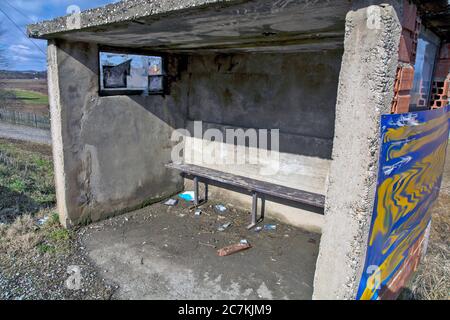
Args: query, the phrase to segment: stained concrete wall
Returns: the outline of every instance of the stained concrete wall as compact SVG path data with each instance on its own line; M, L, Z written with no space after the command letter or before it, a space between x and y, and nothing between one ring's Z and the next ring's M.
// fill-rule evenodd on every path
M389 114L394 92L393 88L398 60L398 53L401 31L399 19L401 7L393 0L390 4L370 5L372 1L356 1L354 9L346 15L346 33L336 109L336 123L333 150L333 160L331 165L328 189L326 194L325 223L321 240L314 285L314 299L355 299L361 275L367 248L367 242L373 208L378 168L378 160L380 144L380 116L385 113Z
M276 184L320 194L325 194L327 180L331 160L280 152L275 152L267 157L263 156L258 159L248 157L248 162L244 164L221 164L222 160L220 154L210 154L212 160L219 160L214 163L200 161L194 157L186 159L186 163L190 163L217 170ZM293 207L270 201L265 201L265 212L267 216L297 227L310 231L320 233L324 223L324 216L306 207ZM220 201L226 205L232 205L249 212L252 205L252 197L247 194L209 186L209 196L216 201ZM196 138L186 138L186 152L200 153L204 150L217 150L230 147L224 143L213 142ZM256 155L258 150L241 146L234 146L231 150L235 155L252 154ZM186 181L186 188L192 190L193 185L191 181Z
M342 54L342 50L337 50L284 54L238 54L190 56L188 66L190 77L189 90L188 121L201 120L208 124L249 128L280 129L280 151L290 153L330 159L334 129L336 94Z
M98 47L94 45L59 40L49 44L49 76L56 177L59 210L64 224L71 225L86 221L95 220L168 196L184 187L178 172L164 169L164 164L171 161L171 152L175 142L169 141L174 129L184 128L191 129L192 120L203 120L206 127L214 126L222 130L231 126L249 128L280 129L280 171L276 176L267 178L257 174L258 168L232 166L234 173L323 194L327 177L334 129L334 109L341 54L341 49L314 53L264 54L191 55L187 57L169 55L169 76L175 80L170 82L170 94L166 96L122 96L100 97L98 93ZM287 221L317 231L322 227L323 217L315 214L292 208L270 204L267 208ZM247 196L227 194L228 199L249 206ZM176 62L187 61L187 66L180 70ZM211 166L216 169L228 171L224 167Z
M187 130L194 136L193 121L203 121L203 130L216 129L226 137L226 129L280 129L280 152L274 156L259 158L259 163L248 161L244 164L224 164L220 154L212 154L212 164L193 157L185 158L186 162L255 179L321 194L325 194L334 133L335 109L338 79L342 54L342 49L303 53L198 55L190 56L188 65L189 81L189 97L187 109ZM320 232L324 219L322 215L300 208L296 208L266 201L266 211L267 215L311 231ZM248 210L251 208L251 197L231 191L211 187L210 192L214 198L236 205ZM198 154L207 150L222 150L229 147L224 143L211 142L187 139L186 154ZM235 146L231 154L236 154L244 146ZM269 174L265 174L260 171L273 171Z
M163 165L169 161L173 144L170 140L173 129L184 127L184 115L177 110L185 97L186 90L179 85L182 81L173 84L171 96L127 96L99 97L98 92L98 50L96 45L58 41L49 43L49 77L50 99L58 207L62 223L68 226L93 220L101 219L109 215L169 196L183 188L183 181L176 172L166 170Z

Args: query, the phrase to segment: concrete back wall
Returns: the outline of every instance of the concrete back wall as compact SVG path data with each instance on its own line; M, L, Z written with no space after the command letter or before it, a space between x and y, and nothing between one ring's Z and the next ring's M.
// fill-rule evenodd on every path
M334 134L335 107L338 81L342 54L342 50L331 50L327 51L283 54L240 54L189 56L188 71L190 75L188 115L188 120L201 120L208 123L248 128L280 129L280 150L289 153L327 158L331 158L332 142Z
M172 146L170 140L173 129L184 127L184 115L177 110L186 98L182 95L187 91L181 87L182 81L173 84L170 97L152 96L148 97L130 96L98 97L98 50L96 45L58 41L49 45L49 70L50 98L58 204L62 222L66 225L71 225L101 219L111 214L166 197L182 189L183 181L177 173L165 169L164 164L170 161Z
M189 56L188 62L189 86L187 113L187 130L194 136L193 121L203 121L203 129L218 129L225 136L225 129L249 128L280 129L280 153L273 159L264 159L260 165L250 164L220 164L221 157L216 154L212 155L212 159L217 159L218 163L205 163L194 157L188 157L184 161L223 171L260 180L321 194L325 194L334 133L335 110L336 98L342 51L338 49L320 52L279 54L240 54ZM294 208L266 201L266 209L268 214L286 222L313 231L320 232L324 221L323 216L302 209ZM210 188L212 195L227 203L233 203L251 209L251 197L222 189ZM202 142L197 139L187 139L186 148L188 154L201 153ZM203 140L203 150L219 150L228 147L223 144ZM275 175L261 175L261 167L274 168L272 161L279 161L280 167ZM215 148L210 148L211 144L219 145ZM234 153L243 146L234 148Z

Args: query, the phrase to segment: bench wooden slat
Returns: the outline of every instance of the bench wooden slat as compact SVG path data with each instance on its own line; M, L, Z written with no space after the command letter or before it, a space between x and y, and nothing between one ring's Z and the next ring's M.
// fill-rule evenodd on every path
M268 195L275 197L292 201L313 206L319 208L324 208L325 201L325 197L326 196L310 192L296 189L275 184L241 176L191 164L181 164L171 163L166 165L166 167L178 170L190 175L208 179L216 181L220 183L226 184L245 189L251 192L255 192Z

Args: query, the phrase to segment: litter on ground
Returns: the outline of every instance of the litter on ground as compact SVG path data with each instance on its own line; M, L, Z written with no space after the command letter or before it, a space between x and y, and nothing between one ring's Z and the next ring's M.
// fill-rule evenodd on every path
M222 224L223 225L219 226L218 231L222 232L229 228L232 225L231 222L226 222L228 223Z
M48 221L49 217L47 216L46 216L42 218L37 220L38 225L42 225L46 223Z
M219 204L220 205L215 205L214 208L217 213L221 214L225 212L226 210L227 212L227 208L223 205Z
M265 224L264 226L264 230L269 231L275 230L277 229L277 225L273 224Z
M178 201L177 199L168 199L165 203L164 201L164 205L169 206L173 206L177 205Z
M179 195L180 198L184 200L189 202L193 202L194 201L194 197L195 197L194 191L188 191L184 192L180 194Z
M241 243L243 242L241 239L241 242L237 244L235 244L222 248L217 251L217 254L222 257L225 256L226 256L242 251L246 250L252 247L251 246L245 239L246 243Z

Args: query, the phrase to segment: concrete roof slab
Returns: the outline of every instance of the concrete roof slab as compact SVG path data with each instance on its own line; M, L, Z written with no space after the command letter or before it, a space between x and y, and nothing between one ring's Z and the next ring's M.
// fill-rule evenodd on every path
M319 43L324 43L324 48L342 46L345 16L350 8L349 1L333 0L261 0L257 1L247 0L168 0L160 1L126 0L115 4L82 12L79 16L79 24L74 27L68 16L28 26L28 32L31 37L43 39L64 39L74 41L89 42L107 45L169 51L187 51L201 49L207 50L240 48L248 51L254 48L266 47L272 50L288 45L307 48L310 41L314 48L320 47Z

